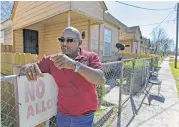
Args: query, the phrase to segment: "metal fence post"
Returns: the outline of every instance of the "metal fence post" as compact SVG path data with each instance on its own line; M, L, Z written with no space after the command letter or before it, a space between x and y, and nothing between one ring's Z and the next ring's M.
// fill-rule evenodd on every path
M135 66L135 62L136 62L134 58L132 61L132 71L131 76L130 89L130 95L134 94L132 93L133 91L134 80Z
M144 64L144 59L142 59L142 63L141 74L141 84L142 86L144 81L143 80L143 76Z
M122 110L121 112L122 107L122 103L121 105L122 99L122 92L121 88L123 87L123 73L124 65L123 67L124 63L123 65L124 61L122 59L121 68L120 80L119 91L119 100L118 113L118 117L121 118L121 114Z

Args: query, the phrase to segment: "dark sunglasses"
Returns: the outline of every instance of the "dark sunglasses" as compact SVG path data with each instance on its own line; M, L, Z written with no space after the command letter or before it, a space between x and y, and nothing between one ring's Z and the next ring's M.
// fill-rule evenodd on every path
M68 43L70 43L80 41L79 39L73 38L66 38L62 37L57 39L62 43L64 43L66 41Z

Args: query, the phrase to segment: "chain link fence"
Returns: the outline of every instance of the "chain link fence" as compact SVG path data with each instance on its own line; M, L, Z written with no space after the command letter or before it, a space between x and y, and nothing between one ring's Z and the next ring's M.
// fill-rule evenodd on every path
M102 64L104 69L104 74L106 81L104 85L97 85L97 89L100 107L98 111L95 114L94 127L103 127L101 126L109 127L116 118L118 122L116 126L120 127L124 127L128 126L138 112L145 96L144 92L147 87L146 78L150 75L149 72L153 69L154 63L153 62L157 63L157 58L154 62L153 60L148 58L144 58L140 59L127 59L120 61L111 62ZM5 78L1 77L1 127L19 127L19 114L18 107L17 83L15 76L9 76ZM54 116L47 121L43 123L39 123L38 127L57 127L56 120L56 116Z
M18 126L19 119L18 112L18 106L16 98L17 98L17 88L16 83L15 76L9 76L5 78L2 78L1 76L1 126L4 127L14 127Z

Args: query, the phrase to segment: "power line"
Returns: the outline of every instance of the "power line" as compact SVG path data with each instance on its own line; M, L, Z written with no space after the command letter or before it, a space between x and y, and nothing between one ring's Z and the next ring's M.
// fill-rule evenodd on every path
M166 25L165 28L166 29L169 23L169 22L172 17L174 13L175 9L174 9Z
M155 11L162 11L174 9L172 8L174 7L170 8L160 9L156 9L146 8L142 7L129 4L117 1L115 1L115 2L129 6L135 7L136 8L148 10Z
M161 24L163 23L151 23L153 24L140 25L138 25L140 27L145 27L153 25ZM164 23L175 22L176 21L176 17L175 19L169 21L163 22ZM130 27L123 27L125 28L120 28L120 30L126 29ZM138 26L137 25L133 25L136 26Z
M140 25L138 26L143 27L153 25L162 24L160 23L152 23L152 24ZM173 21L173 22L177 20L175 19L168 21L162 23L166 23L171 22Z
M158 28L169 16L173 11L173 10L160 22L158 26L153 29L152 32L147 35L147 37L152 34L154 30Z

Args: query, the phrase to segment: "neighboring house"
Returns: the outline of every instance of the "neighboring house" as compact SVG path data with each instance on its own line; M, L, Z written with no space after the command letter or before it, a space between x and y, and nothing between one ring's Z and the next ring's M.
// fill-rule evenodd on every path
M1 33L0 38L1 48L1 52L11 52L12 51L13 39L12 25L12 21L10 20L8 20L1 23Z
M120 30L120 39L119 37L120 43L121 43L125 45L125 48L124 53L140 53L141 42L142 36L141 31L139 26L135 26L131 27L127 27L123 29Z
M148 39L144 37L142 37L141 42L140 53L141 53L149 54L150 52L151 43L150 45L150 39Z
M91 27L91 50L99 54L100 57L102 61L113 61L117 60L119 56L117 55L116 54L117 50L116 45L116 43L119 43L119 34L120 28L122 28L127 27L124 24L119 21L113 16L109 13L108 12L106 13L105 11L104 16L104 23L102 24L96 25ZM99 42L101 43L98 43Z
M81 32L82 36L82 40L83 42L81 47L87 50L91 50L91 27L94 25L102 24L104 20L104 12L108 9L103 1L84 1L86 2L80 1L79 2L73 1L19 1L15 1L11 18L13 26L12 25L13 31L13 44L14 52L38 54L44 54L49 55L60 51L60 46L58 40L60 36L62 31L65 27L70 26L77 28Z

